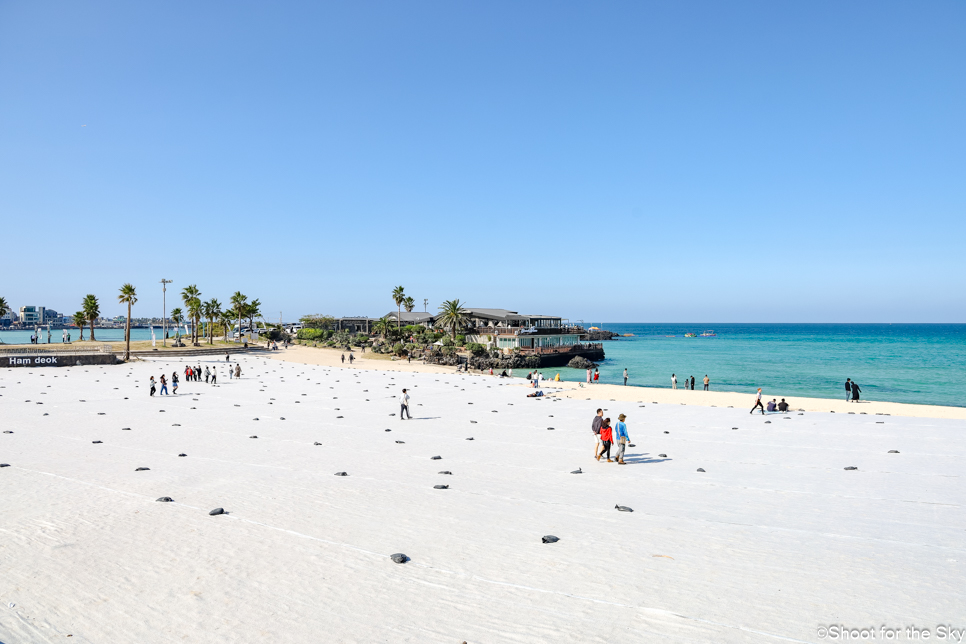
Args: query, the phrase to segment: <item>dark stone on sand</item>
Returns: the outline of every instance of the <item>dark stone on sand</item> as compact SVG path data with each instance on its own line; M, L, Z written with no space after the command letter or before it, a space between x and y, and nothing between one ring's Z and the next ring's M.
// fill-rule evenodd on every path
M173 426L178 427L182 425L176 423L171 426Z
M125 428L121 428L123 432L124 431L129 431L132 429L128 427L123 427Z
M843 468L847 471L851 471L859 469L858 468L854 466L850 466Z
M150 470L150 468L144 467L139 467L134 471L146 471Z
M252 419L255 421L257 421L260 419L256 417Z
M625 512L633 512L633 509L627 506L615 505L615 507L618 511Z
M765 421L765 424L771 424L771 421Z
M390 559L395 563L399 564L403 564L409 561L410 559L408 556L402 553L397 553L390 555Z
M636 447L636 444L630 443L629 442L628 447Z
M477 424L477 421L471 420L470 423L473 424Z
M341 419L345 417L343 416L337 416L337 419Z
M314 441L314 445L317 446L321 446L322 444L323 443L315 442Z
M894 453L896 454L901 453L897 450L889 450L888 454L889 453Z
M256 439L259 437L256 435L251 435L250 438L252 439Z
M441 460L441 456L437 456L439 455L431 457L431 460Z
M664 453L657 455L661 458L667 458L667 454L662 454Z
M173 502L173 498L166 496L164 496L157 499L156 498L156 502L162 502L166 503L169 502Z
M10 465L6 463L0 463L0 468L6 467L10 467Z
M398 444L404 444L404 441L396 440L398 441L394 441Z
M737 427L732 427L732 430L736 430L739 428Z
M546 535L542 537L542 543L554 543L560 540L559 539L559 538L553 535Z
M669 431L664 431L665 434L669 434Z
M471 441L475 439L473 437L469 437L464 440L466 440Z
M390 432L393 430L389 429L385 429L384 431L386 432Z
M103 412L98 412L98 415L107 415ZM43 403L39 403L37 404L41 404Z
M452 472L450 471L440 471L439 474L444 475L452 475Z
M702 468L699 468L695 471L704 473L706 471Z
M876 421L876 424L884 424L884 421Z
M102 444L102 441L98 440L94 440L96 441L92 441L92 444Z
M210 516L214 516L223 514L227 514L224 509L219 507L212 510L209 513Z
M574 474L582 474L582 468L578 468L578 470L572 471L569 473Z
M449 487L448 485L440 484L436 485L434 485L434 489L448 489Z
M547 427L547 430L553 430L556 428L552 427Z
M178 457L185 457L188 456L184 453L180 453L179 452Z
M6 434L10 434L14 433L13 431L9 430L5 430L2 432Z
M335 473L335 476L339 476L344 477L349 475L347 473L343 471L344 472L339 472Z

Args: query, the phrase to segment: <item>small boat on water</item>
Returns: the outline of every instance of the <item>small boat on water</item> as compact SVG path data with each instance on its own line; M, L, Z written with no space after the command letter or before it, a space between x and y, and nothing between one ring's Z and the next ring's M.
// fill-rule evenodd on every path
M690 338L697 337L697 334L693 333L686 333L684 337L688 337Z
M701 335L701 337L716 337L716 334L714 330L705 330Z

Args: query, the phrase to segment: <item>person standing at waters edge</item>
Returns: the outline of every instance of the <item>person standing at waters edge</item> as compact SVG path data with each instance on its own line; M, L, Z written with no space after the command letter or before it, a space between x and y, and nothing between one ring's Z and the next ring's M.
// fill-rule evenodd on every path
M603 410L599 408L592 422L592 430L595 436L595 458L599 458L599 452L602 446L600 435L603 419Z
M858 402L860 399L860 389L856 382L852 380L851 386L852 402Z
M629 438L624 421L627 417L623 413L618 416L618 422L614 430L616 440L618 444L616 459L617 464L625 464L623 459L627 443L629 443Z
M710 381L708 375L706 374L703 380L704 387L704 391L708 391L709 389L709 385Z
M601 435L602 448L601 453L596 457L599 462L602 456L607 456L606 462L613 462L610 454L613 438L613 431L610 425L610 418L605 418L602 423L600 437Z
M401 404L400 413L400 420L404 419L403 414L405 413L408 419L412 419L409 410L409 403L410 397L407 392L407 389L403 389L402 392Z
M623 371L623 383L625 387L627 385L628 375L628 371L626 367Z
M341 356L341 361L343 365L345 362L345 357L344 352Z
M595 367L594 374L594 384L599 384L599 370Z
M848 402L850 401L850 397L852 393L852 388L851 379L847 378L845 382L846 400Z
M690 389L693 391L695 387L695 379L693 375L692 375L690 379Z
M672 373L671 381L672 385L672 389L677 389L677 382L676 375Z
M756 410L754 409L760 408L763 416L765 412L764 406L761 401L762 393L762 388L758 388L757 393L756 402L752 409L749 413L751 414Z

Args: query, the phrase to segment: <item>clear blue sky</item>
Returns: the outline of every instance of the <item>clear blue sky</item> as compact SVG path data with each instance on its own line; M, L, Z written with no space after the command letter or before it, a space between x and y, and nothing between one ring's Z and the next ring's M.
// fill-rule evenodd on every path
M87 292L99 295L106 313L120 313L116 288L130 280L141 294L135 315L159 314L162 276L225 301L235 289L260 298L271 317L313 313L381 315L394 307L388 294L399 283L419 302L459 298L468 304L610 321L797 321L966 322L966 8L964 2L303 2L20 2L0 1L0 292L12 305L39 304L71 313Z

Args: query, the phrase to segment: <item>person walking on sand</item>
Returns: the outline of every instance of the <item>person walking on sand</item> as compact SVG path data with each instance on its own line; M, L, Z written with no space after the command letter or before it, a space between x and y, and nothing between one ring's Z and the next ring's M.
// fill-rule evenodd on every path
M226 362L229 362L230 360L230 354L226 352Z
M593 369L589 368L586 371L586 380L587 384L591 384L592 382L592 370Z
M354 362L355 359L353 354L350 353L349 357L349 361L350 365Z
M150 391L149 395L152 397L155 395L156 391L156 384L154 376L152 375L149 380L150 386Z
M846 396L845 398L846 402L849 402L852 391L852 386L851 379L847 378L845 382L845 386Z
M403 414L405 414L408 419L412 419L410 414L409 407L409 403L410 397L407 392L407 389L403 389L402 392L401 404L400 413L400 420L404 419Z
M596 367L594 373L594 384L599 384L599 371Z
M178 387L179 381L177 372L176 371L171 374L172 394L177 394Z
M210 369L206 365L205 370L205 382L209 384L210 378Z
M618 422L614 429L615 438L618 445L616 458L617 464L625 464L623 459L626 445L629 443L629 436L627 432L625 421L626 415L622 413L618 417Z
M856 382L852 381L851 385L852 401L858 403L860 399L860 389Z
M677 382L676 375L672 373L671 381L672 385L672 389L677 389Z
M599 462L600 458L606 455L606 462L611 463L612 461L610 452L613 440L613 431L610 425L610 418L605 418L602 423L600 437L601 435L602 448L601 453L596 457Z
M690 379L690 387L692 391L694 390L695 386L695 379L693 375L692 375Z
M233 370L230 364L229 365L228 371L229 375L229 379L231 380L233 376Z
M344 352L341 356L341 361L343 365L345 362L345 357Z
M761 400L762 394L762 388L758 388L757 393L756 402L752 409L749 413L752 414L756 409L760 408L762 415L764 415L765 411L764 407Z
M214 366L212 367L211 378L211 385L215 385L217 380L217 376L216 367Z
M196 381L200 382L202 377L202 371L200 363L195 370L195 375Z
M234 375L236 379L239 379L241 375L242 371L240 365L240 363L236 363L235 369L235 373Z
M167 382L163 373L160 377L160 384L161 386L160 391L160 395L168 395L167 388Z
M592 423L592 430L595 436L595 458L598 458L599 453L602 446L600 435L603 419L603 410L599 408L594 417Z
M710 381L708 375L706 374L703 380L704 390L704 391L708 391L709 389L709 385Z
M628 375L628 371L626 367L623 371L623 383L625 387L627 385Z

